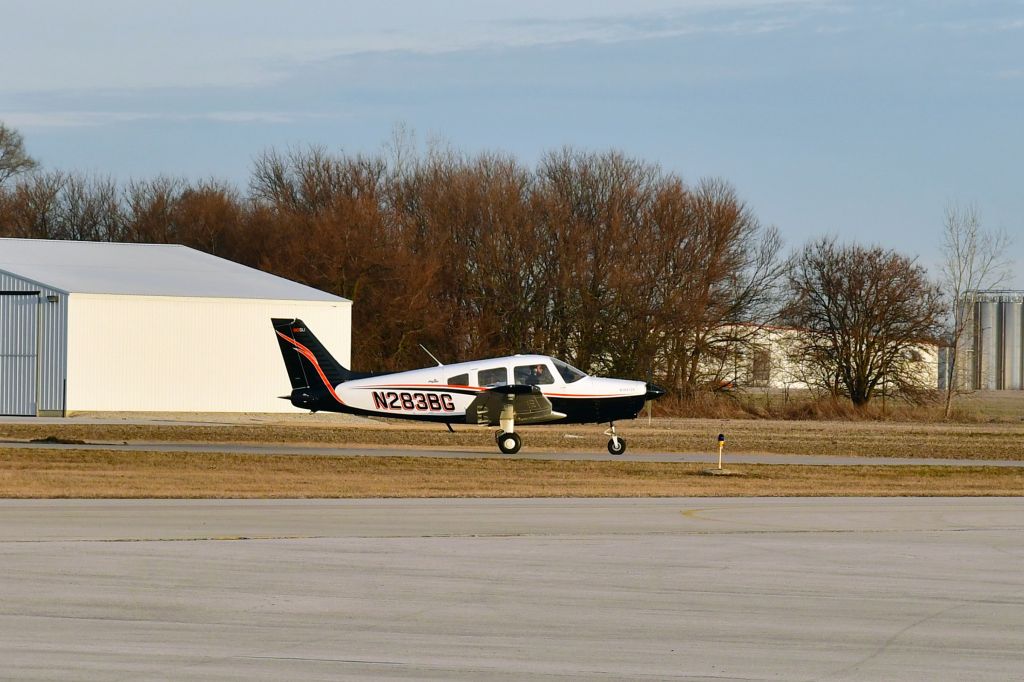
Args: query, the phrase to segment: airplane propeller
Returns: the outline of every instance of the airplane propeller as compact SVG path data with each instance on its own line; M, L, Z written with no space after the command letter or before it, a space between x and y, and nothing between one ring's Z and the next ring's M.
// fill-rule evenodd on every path
M653 383L653 363L649 368L646 384L645 405L648 412L648 425L651 425L653 410L653 401L666 394L666 390Z

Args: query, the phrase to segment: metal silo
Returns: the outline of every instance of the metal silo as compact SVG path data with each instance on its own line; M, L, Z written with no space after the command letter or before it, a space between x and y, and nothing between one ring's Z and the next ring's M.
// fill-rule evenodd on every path
M977 313L976 318L978 322L976 341L978 373L976 387L983 390L997 390L999 387L1001 356L999 352L1000 328L999 303L990 296L984 296L977 303Z
M1024 390L1024 291L990 290L967 292L963 301L973 301L970 318L960 347L964 361L960 365L972 375L964 384L980 390Z
M1011 296L1007 296L1000 304L1002 311L1002 340L1003 344L1002 381L1002 389L1018 390L1022 389L1022 347L1024 347L1024 329L1022 329L1022 314L1024 314L1024 302Z

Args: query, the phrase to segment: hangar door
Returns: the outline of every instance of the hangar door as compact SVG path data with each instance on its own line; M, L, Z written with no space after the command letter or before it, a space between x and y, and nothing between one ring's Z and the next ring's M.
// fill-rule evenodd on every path
M37 376L38 292L0 291L0 415L36 415L37 387Z

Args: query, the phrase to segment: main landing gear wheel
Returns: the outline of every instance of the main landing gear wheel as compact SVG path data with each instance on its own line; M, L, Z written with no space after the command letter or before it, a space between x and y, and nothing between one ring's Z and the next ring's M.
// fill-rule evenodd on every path
M505 454L515 454L521 449L521 438L515 433L509 433L501 432L497 439L498 446L501 452Z
M611 455L622 455L626 450L626 441L622 438L613 438L608 441L607 449Z

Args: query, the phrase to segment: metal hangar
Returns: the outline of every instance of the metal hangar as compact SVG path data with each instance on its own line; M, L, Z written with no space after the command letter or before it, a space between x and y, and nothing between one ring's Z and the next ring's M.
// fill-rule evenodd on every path
M290 389L270 322L272 317L298 317L309 323L341 362L350 365L352 301L180 245L135 244L0 238L0 415L58 416L86 412L297 412L287 400L278 399Z

